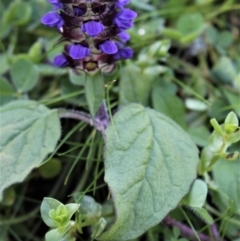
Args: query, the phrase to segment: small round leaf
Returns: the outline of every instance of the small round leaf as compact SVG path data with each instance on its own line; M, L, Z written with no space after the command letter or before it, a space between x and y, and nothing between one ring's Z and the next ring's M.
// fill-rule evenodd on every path
M18 59L13 65L11 68L10 72L12 80L18 91L18 92L23 93L31 90L37 83L39 76L39 72L37 66L34 65L30 60L23 58L22 59Z
M200 208L204 205L206 198L208 190L206 183L203 181L198 179L196 180L195 180L190 190L190 191L183 200L183 204L185 204L189 206L195 207L199 207Z

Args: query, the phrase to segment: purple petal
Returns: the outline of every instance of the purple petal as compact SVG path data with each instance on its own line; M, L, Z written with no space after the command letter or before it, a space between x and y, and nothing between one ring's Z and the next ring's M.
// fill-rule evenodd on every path
M118 0L116 3L116 7L122 8L124 8L122 7L126 5L129 4L130 0Z
M60 2L57 0L48 0L48 2L52 4L56 4Z
M89 48L85 47L80 44L72 44L74 45L70 45L69 50L69 55L74 59L81 59L85 57L85 56L89 56L90 55L90 51Z
M126 32L122 32L117 35L122 41L123 42L125 43L126 42L130 40L130 35Z
M104 41L101 45L100 43L100 48L104 53L109 54L114 54L118 52L118 49L116 44L112 41Z
M133 23L132 20L127 20L115 19L115 22L117 26L118 26L120 30L126 30L132 27L133 27Z
M82 27L82 31L87 33L90 37L94 37L98 35L104 28L104 27L101 23L94 21L91 21L84 23Z
M118 60L131 58L133 55L133 50L131 48L127 47L122 49L121 49L115 54L114 54L113 58L116 62Z
M60 8L63 8L63 4L58 2L60 1L58 0L48 0L48 2L52 4L54 8L52 9L56 10Z
M125 9L121 11L116 15L116 18L123 20L132 20L137 17L137 13L132 10L128 9Z
M62 54L60 55L55 56L53 63L56 67L63 67L68 65L68 61L65 56L65 55Z
M60 28L62 27L64 23L60 15L56 12L50 12L46 14L41 18L41 22L45 25L51 27L55 27Z
M120 11L115 17L114 21L117 26L122 30L125 30L131 28L133 25L132 19L133 20L135 17L136 19L137 13L129 9L125 9L121 11Z
M130 0L118 0L118 4L125 5L129 4Z

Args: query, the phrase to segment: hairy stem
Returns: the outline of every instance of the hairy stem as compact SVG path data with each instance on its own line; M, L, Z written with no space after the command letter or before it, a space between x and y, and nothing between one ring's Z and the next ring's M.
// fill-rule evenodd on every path
M216 224L212 224L210 228L211 228L212 235L214 239L214 240L219 241L221 241L221 238L220 238L218 230Z
M193 230L184 224L175 220L168 216L163 220L163 222L162 223L168 226L174 227L175 226L179 228L181 232L181 235L187 238L188 238L193 241L197 240L196 236L195 235ZM198 233L198 235L201 241L214 241L218 240L220 241L219 236L218 239L215 239L215 236L214 239L207 235L200 233Z
M92 126L93 126L98 130L104 135L105 127L100 121L95 119L95 120L88 114L82 111L73 110L59 109L59 118L67 118L79 120L89 124Z

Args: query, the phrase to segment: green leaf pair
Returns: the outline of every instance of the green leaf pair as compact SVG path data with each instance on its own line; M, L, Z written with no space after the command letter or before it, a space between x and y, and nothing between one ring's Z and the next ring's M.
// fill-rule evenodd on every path
M74 228L74 223L71 219L74 213L79 209L80 205L80 204L71 203L71 204L64 205L58 201L52 198L44 198L44 199L41 205L41 216L43 220L49 227L54 229L47 233L45 237L47 241L61 241L65 240L67 241L76 240L70 237L72 236L67 233L72 229L76 229L78 228Z
M236 160L239 156L239 152L230 153L228 152L227 151L230 146L240 140L240 130L238 126L239 124L238 118L234 112L230 112L227 116L225 120L224 124L220 125L215 118L210 121L214 129L213 133L210 136L208 141L208 145L204 148L201 154L201 164L199 168L200 175L207 171L211 170L212 166L221 158L224 158L228 160Z
M43 220L49 227L53 228L64 227L71 219L74 213L79 209L80 205L81 204L75 204L75 203L64 205L60 202L55 199L51 198L44 198L44 199L41 206L41 215Z

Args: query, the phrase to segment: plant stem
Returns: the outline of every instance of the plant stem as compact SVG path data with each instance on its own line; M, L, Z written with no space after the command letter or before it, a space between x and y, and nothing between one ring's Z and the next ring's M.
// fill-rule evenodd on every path
M223 220L238 226L240 227L240 224L239 220L235 219L232 217L225 217L225 215L213 208L210 205L206 205L206 209L213 214L217 216L221 219L223 219Z
M80 111L73 110L59 109L59 118L69 118L79 120L89 124L92 126L93 126L103 134L104 137L105 126L104 128L104 126L101 122L97 120L93 120L93 118L88 114L84 112Z
M211 228L211 232L214 239L214 240L219 241L221 240L219 234L216 224L212 224L210 228Z
M11 225L20 223L24 222L33 218L36 218L36 214L39 212L39 208L37 206L37 208L25 215L14 218L6 219L6 220L4 219L0 220L0 226L7 225Z
M168 216L163 220L163 224L168 225L166 226L171 226L171 227L175 226L179 228L181 232L181 235L187 238L188 238L193 241L197 240L197 239L193 230L184 224L175 220ZM210 236L200 233L198 233L198 235L201 241L213 241L213 240ZM215 238L214 240L216 240Z

